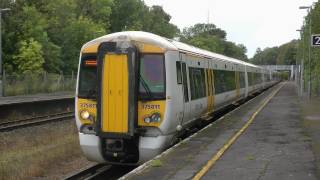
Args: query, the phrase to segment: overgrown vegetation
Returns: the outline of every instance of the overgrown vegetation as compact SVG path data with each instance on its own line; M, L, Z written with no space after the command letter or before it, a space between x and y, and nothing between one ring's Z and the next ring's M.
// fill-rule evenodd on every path
M315 97L317 98L313 98L311 101L305 102L301 101L301 116L304 129L303 134L304 132L304 136L302 137L304 141L311 141L312 149L313 153L315 157L316 173L318 178L320 178L320 133L319 128L320 130L320 117L319 113L320 99L319 97Z
M79 51L83 43L95 38L109 33L128 30L138 30L150 32L169 38L179 38L183 41L202 48L229 56L241 59L246 60L246 49L244 45L238 45L232 42L226 41L226 32L218 28L213 24L197 24L180 32L176 25L170 23L171 16L165 12L161 6L156 6L148 7L143 0L61 0L57 1L47 0L16 0L14 4L12 0L2 0L0 3L0 8L10 8L11 11L3 13L2 20L3 53L4 65L7 74L22 74L30 72L35 73L41 73L44 71L49 73L64 74L69 75L77 70Z
M298 58L298 63L304 65L304 77L305 87L307 87L309 76L308 76L310 71L308 59L309 59L309 53L308 46L311 42L310 41L311 39L311 35L312 34L320 34L320 3L319 1L314 4L314 5L309 14L305 17L304 21L304 25L301 29L301 35L302 39L300 41L299 39ZM312 90L313 94L315 94L320 95L320 48L318 47L315 47L311 48L311 66L312 86ZM311 18L311 34L310 35L310 20Z
M0 135L0 179L26 179L32 177L41 177L43 178L49 174L50 170L57 168L64 168L60 165L65 162L74 160L75 159L83 159L79 145L77 132L73 121L68 122L52 124L36 127L23 129L15 131L2 133ZM83 166L87 164L82 164Z
M25 74L21 75L16 74L7 76L4 77L4 95L7 96L24 95L42 93L48 93L68 91L75 91L76 81L74 75L66 75L46 73L47 72L39 73L32 73L30 72Z

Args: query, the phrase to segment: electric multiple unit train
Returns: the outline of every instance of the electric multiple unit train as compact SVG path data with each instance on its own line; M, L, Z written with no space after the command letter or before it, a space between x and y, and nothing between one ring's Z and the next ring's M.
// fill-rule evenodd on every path
M138 164L150 159L160 153L172 144L184 130L199 121L210 119L214 111L246 97L252 93L272 85L278 81L277 73L239 60L203 50L183 43L144 32L131 31L110 34L93 40L85 44L81 49L76 94L76 121L79 132L80 145L85 155L89 160L103 163L126 164Z

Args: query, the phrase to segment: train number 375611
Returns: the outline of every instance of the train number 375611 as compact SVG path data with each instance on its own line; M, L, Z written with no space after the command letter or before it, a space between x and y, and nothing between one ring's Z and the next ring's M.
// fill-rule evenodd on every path
M146 104L141 106L143 107L141 108L146 109L160 109L160 105L154 105Z

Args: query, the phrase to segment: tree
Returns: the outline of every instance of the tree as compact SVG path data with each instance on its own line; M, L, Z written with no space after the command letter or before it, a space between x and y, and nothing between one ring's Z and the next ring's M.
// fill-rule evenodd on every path
M173 38L178 34L179 30L176 26L170 23L171 16L164 11L162 7L158 6L152 6L151 8L147 7L143 1L139 0L115 0L111 15L111 32L115 32L127 30L134 31L145 31L150 32L169 38Z
M194 37L201 36L205 37L212 36L216 36L217 38L225 40L226 36L226 32L225 31L218 28L213 24L204 24L198 23L200 24L195 24L195 25L188 28L184 28L182 34L183 38L188 39L190 39Z
M59 47L50 41L47 33L48 23L47 19L33 6L24 6L22 7L17 7L13 9L14 15L7 18L8 20L5 24L6 28L11 29L11 31L9 30L5 31L4 38L4 47L5 61L6 67L11 66L13 71L15 70L12 61L8 61L20 52L18 52L20 46L19 42L24 41L28 41L30 38L41 44L41 48L43 52L43 57L46 63L45 70L51 72L56 72L60 70L59 66L61 63L60 56L61 52Z
M76 71L77 69L79 59L79 52L83 44L88 41L103 35L106 33L104 29L101 25L95 23L90 19L83 17L81 17L74 21L61 32L61 36L64 40L62 44L61 43L61 48L62 52L66 52L62 54L63 67L63 71L69 74L73 71Z
M215 36L207 37L197 36L187 41L187 43L196 47L207 50L213 52L223 54L224 52L223 42L218 38Z
M266 48L263 50L262 51L259 47L256 52L256 53L250 61L251 62L254 64L261 65L274 65L276 64L276 60L278 56L278 47L275 47L271 48Z
M178 34L179 30L176 25L171 24L170 22L171 16L164 11L162 7L158 6L152 6L149 11L147 16L144 19L144 24L142 30L143 30L157 34L168 38L172 38L176 36Z
M110 18L111 24L110 28L111 32L117 32L125 30L142 30L144 26L145 25L143 24L148 22L144 22L145 17L148 17L149 9L144 3L143 1L139 0L115 0L112 9L111 17Z
M290 65L296 64L297 48L297 44L298 44L297 40L293 40L293 41L284 44L279 47L279 52L276 62L277 60L277 64L281 64Z
M195 25L184 29L180 36L181 36L181 41L186 42L184 43L190 44L203 49L217 53L223 54L227 56L235 58L246 61L248 59L246 55L246 51L247 51L245 46L241 44L237 45L235 43L231 42L225 40L226 36L226 32L225 31L218 28L213 24L195 24Z
M239 45L230 42L226 42L226 32L218 28L213 24L197 24L184 30L180 35L180 30L174 24L170 23L171 16L163 10L162 6L156 6L148 7L143 0L61 0L57 1L47 0L16 0L13 5L10 0L2 0L0 4L3 7L8 7L12 10L6 13L2 16L3 20L2 28L3 46L3 56L6 72L13 73L18 71L13 60L20 56L21 42L29 42L31 38L41 46L42 57L45 62L42 67L45 71L55 73L70 73L77 70L78 61L80 48L85 42L106 34L106 33L131 30L144 31L151 32L169 38L181 36L181 41L191 44L204 49L240 59L246 59L245 53L246 49L243 45Z
M254 56L250 61L255 64L264 65L292 65L296 63L297 50L297 46L298 42L295 40L292 41L284 44L278 47L266 48L262 51L259 47L257 50Z
M247 51L245 46L241 44L237 45L235 43L227 41L225 41L224 44L224 49L223 54L227 55L227 56L231 57L245 61L249 60L248 59L246 55L246 51Z
M98 24L102 24L102 25L106 31L107 30L110 28L110 16L112 12L113 1L111 0L76 0L76 5L77 3L76 10L77 18L81 17L80 16L89 18Z
M16 72L19 74L25 74L29 73L36 74L43 72L43 65L45 61L44 60L43 56L42 47L40 43L31 38L29 40L25 41L21 41L19 44L20 47L17 55L13 56L13 62L16 66L17 68Z

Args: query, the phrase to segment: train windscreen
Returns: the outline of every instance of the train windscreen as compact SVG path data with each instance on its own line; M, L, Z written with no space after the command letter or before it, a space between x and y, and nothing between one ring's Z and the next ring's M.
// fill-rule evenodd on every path
M97 56L93 54L84 54L82 57L81 61L80 70L79 84L78 91L78 96L79 98L92 99L96 99L97 95L98 86L97 85Z
M165 97L165 72L164 59L164 55L160 54L144 54L141 56L140 63L140 73L139 78L140 82L139 89L139 95L140 99L151 100L155 100L164 99Z

